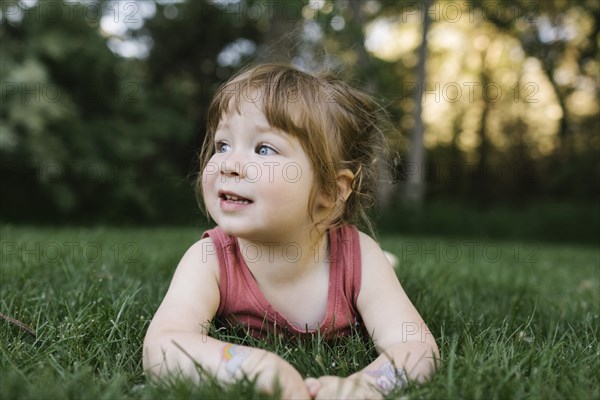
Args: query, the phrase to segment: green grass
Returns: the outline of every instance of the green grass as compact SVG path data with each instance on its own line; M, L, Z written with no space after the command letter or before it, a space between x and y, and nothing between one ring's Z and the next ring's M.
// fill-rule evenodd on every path
M597 246L445 238L385 235L381 239L383 246L400 257L399 279L438 340L443 366L431 381L421 386L410 386L402 395L411 398L545 398L599 399L598 372L600 368L600 264ZM33 327L38 334L35 339L16 327L0 320L0 399L130 398L134 399L175 398L267 398L253 391L252 382L241 382L225 389L210 381L198 388L182 382L158 385L147 382L141 367L141 347L147 325L167 289L173 270L187 247L199 237L200 229L173 229L50 228L7 226L1 228L0 311ZM305 375L334 374L346 375L367 364L375 356L372 345L357 336L327 344L318 338L296 344L276 339L257 341L232 332L214 332L221 338L268 348L290 361Z

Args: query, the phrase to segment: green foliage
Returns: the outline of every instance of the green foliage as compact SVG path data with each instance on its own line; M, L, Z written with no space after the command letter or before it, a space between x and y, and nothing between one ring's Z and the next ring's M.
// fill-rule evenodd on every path
M590 203L532 202L516 201L511 204L484 207L474 202L457 203L453 200L429 202L416 209L410 205L400 203L373 216L381 233L401 232L406 234L429 235L444 235L448 236L492 239L539 240L557 242L596 244L600 241L600 208L598 204Z
M16 327L0 321L0 398L127 398L136 399L197 397L221 399L232 398L270 398L254 392L252 381L243 381L225 388L208 379L199 387L180 381L169 384L152 384L144 377L141 364L142 341L149 322L164 295L175 266L187 247L199 238L200 229L138 229L76 228L62 229L4 226L0 231L2 237L0 311L33 327L37 334L35 339ZM438 340L442 358L440 370L431 381L396 394L410 398L596 398L600 394L597 382L600 308L600 275L596 247L534 243L533 251L526 242L477 241L472 258L467 251L457 259L448 249L474 241L410 236L382 236L382 246L400 258L399 280ZM318 337L298 343L276 338L257 340L231 330L212 331L221 339L258 346L275 351L298 368L303 375L349 374L369 363L375 355L372 344L358 335L328 343Z
M231 29L229 15L212 5L201 2L191 2L181 5L183 18L168 21L159 5L156 16L140 34L152 35L154 46L148 61L120 58L108 49L108 38L99 31L99 18L85 17L89 11L84 4L56 0L39 4L29 11L25 10L20 22L4 20L0 26L1 34L9 45L1 47L2 98L0 155L4 187L10 188L0 202L2 218L41 222L52 221L129 223L142 222L188 223L198 218L193 188L197 151L201 142L207 103L218 82L214 60L227 43L245 33L255 40L256 31L244 24L238 29ZM3 5L5 14L21 5L11 2ZM198 68L203 61L212 62L213 68ZM231 72L219 71L222 77Z
M390 138L390 145L405 158L414 105L406 83L416 83L417 48L392 61L379 58L364 46L368 24L380 19L400 20L402 27L418 24L419 2L361 2L289 0L282 2L256 0L220 5L207 1L153 2L156 11L137 27L129 26L122 38L103 30L101 15L121 21L142 18L135 1L115 15L116 3L105 1L80 2L60 0L25 2L10 0L1 2L0 35L0 171L3 193L0 197L0 221L134 224L139 223L195 223L200 216L195 204L193 184L197 170L197 152L202 141L208 103L216 87L247 61L289 57L306 66L328 65L358 86L363 86L381 98L400 134ZM597 99L599 7L596 1L547 1L505 0L499 8L496 1L471 1L462 12L468 27L492 40L509 43L522 58L540 61L535 81L560 110L555 133L539 131L540 110L506 102L475 102L463 110L453 104L448 128L452 141L428 147L426 171L460 168L458 179L444 179L426 174L429 200L452 199L458 203L476 199L479 205L491 205L543 199L588 202L600 192L598 173L598 111L580 111L582 99ZM113 41L136 39L151 43L147 58L123 58L112 51ZM250 48L233 63L219 62L219 53L242 38ZM502 60L485 69L462 65L481 84L484 73L501 81L497 71L509 69ZM467 150L459 146L461 134L474 128L482 145ZM535 136L554 135L552 153L534 157L539 148ZM449 55L443 50L430 50L428 62L434 72ZM442 13L448 3L435 2L433 27L448 24ZM488 107L489 111L469 122L466 111ZM523 62L516 64L518 84L523 82L526 69ZM498 179L487 179L485 172L498 168L504 175ZM491 142L492 135L508 144L499 147ZM487 52L473 51L471 55L485 60ZM311 39L304 29L319 33ZM444 79L459 79L449 74Z

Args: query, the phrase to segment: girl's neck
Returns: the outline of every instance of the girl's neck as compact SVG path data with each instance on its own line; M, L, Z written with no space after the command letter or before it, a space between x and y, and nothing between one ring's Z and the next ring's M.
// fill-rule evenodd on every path
M323 265L327 260L329 243L327 231L316 234L313 230L312 234L308 231L304 237L295 234L294 240L270 242L255 241L241 238L237 238L243 258L257 281L282 285L295 282Z

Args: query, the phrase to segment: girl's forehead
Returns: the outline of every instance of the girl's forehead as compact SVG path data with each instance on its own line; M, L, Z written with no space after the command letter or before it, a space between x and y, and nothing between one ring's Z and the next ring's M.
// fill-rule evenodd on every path
M242 85L236 88L236 92L229 91L227 96L223 99L225 103L220 110L219 121L216 128L217 131L238 129L243 130L251 127L254 132L260 133L264 131L281 134L287 139L296 138L303 147L306 136L295 130L306 130L306 121L311 119L309 110L304 110L299 101L274 95L264 87L255 87Z
M275 134L283 138L293 148L298 148L303 149L300 139L295 135L289 133L279 127L271 125L267 119L262 108L262 104L258 102L242 101L236 105L232 103L223 114L217 127L217 131L226 132L252 132L258 134Z
M268 122L260 103L243 100L238 100L232 99L230 103L221 116L219 126L226 127L234 123L239 122L250 123L259 128L270 129L270 125Z

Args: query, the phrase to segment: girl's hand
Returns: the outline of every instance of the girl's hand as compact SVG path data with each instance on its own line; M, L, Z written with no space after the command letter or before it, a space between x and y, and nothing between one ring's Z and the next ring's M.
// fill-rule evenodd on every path
M358 376L352 376L345 378L334 376L323 376L319 378L308 378L304 381L311 397L318 400L323 399L383 399L382 393L377 390L367 381L362 379Z
M281 390L280 395L282 399L310 399L311 397L300 373L290 364L275 354L263 350L253 349L252 353L245 364L244 370L249 372L248 375L251 379L256 377L256 387L259 391L270 395L274 394L277 384Z

